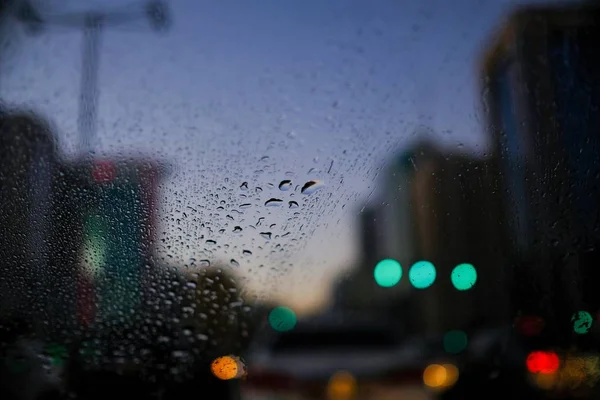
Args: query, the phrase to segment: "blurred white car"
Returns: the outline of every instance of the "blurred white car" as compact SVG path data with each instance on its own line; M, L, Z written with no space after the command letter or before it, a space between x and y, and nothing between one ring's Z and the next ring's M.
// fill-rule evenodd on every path
M321 398L331 400L354 399L382 400L387 399L416 399L423 400L432 398L432 394L423 387L424 348L414 345L402 345L399 334L385 325L372 321L359 321L355 319L341 323L325 319L301 322L291 331L271 336L254 347L248 355L248 377L242 384L242 398L247 400L262 399L310 399Z

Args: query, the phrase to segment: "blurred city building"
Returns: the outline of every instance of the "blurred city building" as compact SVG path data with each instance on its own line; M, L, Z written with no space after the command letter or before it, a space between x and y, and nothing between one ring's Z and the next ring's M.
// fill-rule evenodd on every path
M72 315L77 315L80 323L88 324L100 320L121 319L135 312L141 303L149 280L153 279L154 270L153 263L157 217L157 189L167 170L164 165L154 160L139 158L109 158L90 161L63 161L54 182L52 254L54 267L61 270L54 273L55 284L65 288L66 304L58 302L56 306Z
M383 292L373 279L373 272L367 266L376 264L382 256L384 234L381 228L382 209L380 205L371 204L364 207L358 215L359 243L360 248L358 265L348 273L340 277L337 285L334 291L335 305L344 310L351 310L360 311L366 308L381 311L389 304L390 294Z
M456 328L473 328L503 324L508 318L508 299L505 272L505 238L495 165L491 158L477 158L465 155L446 154L427 139L414 144L394 159L383 178L385 184L377 204L363 210L359 225L363 257L357 269L341 280L337 292L338 299L342 299L346 308L366 308L386 312L404 320L406 328L414 333L437 333ZM403 276L399 284L388 288L379 287L373 277L373 269L378 261L387 258L399 261L403 268ZM416 289L411 286L408 276L409 269L415 263L424 260L433 263L437 271L437 278L433 285L425 289ZM472 290L461 292L455 289L450 280L451 270L460 263L472 263L478 270L478 281Z
M411 291L411 301L415 318L416 331L441 332L451 329L479 328L498 325L506 321L508 301L506 293L504 247L502 241L502 217L498 192L494 187L494 173L491 160L476 158L468 155L446 154L429 146L428 151L418 151L409 156L414 169L411 198L415 242L413 263L420 260L430 261L436 267L437 275L436 281L430 288ZM453 268L462 263L472 264L478 271L477 283L471 290L457 291L450 279Z
M514 12L492 39L483 61L482 84L489 130L494 140L494 150L498 155L501 183L511 241L508 255L515 268L511 273L515 276L514 312L541 314L553 327L564 326L565 335L570 335L569 318L575 310L588 309L594 313L600 308L600 296L592 283L599 279L600 270L588 260L597 259L600 236L600 187L599 130L600 62L595 53L600 34L600 8L596 1L588 4L543 5L521 8Z
M34 318L32 312L40 310L39 303L46 295L41 285L50 272L48 268L49 254L47 236L50 231L48 218L53 176L58 164L56 143L48 123L32 112L4 110L0 114L0 193L0 225L2 229L0 233L0 257L2 261L0 269L0 314L11 312Z

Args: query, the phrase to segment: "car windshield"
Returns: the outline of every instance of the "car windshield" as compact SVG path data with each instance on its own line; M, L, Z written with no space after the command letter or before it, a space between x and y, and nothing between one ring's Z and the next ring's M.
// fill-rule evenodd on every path
M105 399L119 395L146 400L171 400L194 394L229 400L286 399L362 400L405 399L438 400L504 398L600 398L600 211L600 0L0 0L0 399ZM269 357L286 351L294 357Z

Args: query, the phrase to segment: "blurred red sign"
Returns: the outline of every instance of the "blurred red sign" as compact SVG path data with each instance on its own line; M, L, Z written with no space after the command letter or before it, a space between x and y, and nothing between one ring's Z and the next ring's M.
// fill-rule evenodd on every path
M77 310L80 322L85 326L89 326L93 321L95 317L96 306L94 298L94 286L90 279L89 279L81 273L78 277L77 292Z
M107 183L111 182L115 179L117 170L115 164L109 161L101 161L95 163L92 169L92 175L95 182L100 183Z

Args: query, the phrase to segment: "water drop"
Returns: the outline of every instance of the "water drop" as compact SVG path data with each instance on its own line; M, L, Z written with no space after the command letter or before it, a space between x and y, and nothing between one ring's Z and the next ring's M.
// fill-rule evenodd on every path
M211 245L215 245L217 243L216 240L208 239L210 240L206 240L206 244Z
M190 281L186 283L186 287L190 288L191 289L196 289L197 285L197 283L193 281Z
M243 250L243 255L252 255L252 252L249 250Z
M256 193L260 193L264 190L260 187L256 187L255 190Z
M317 180L312 180L307 182L306 182L302 188L301 189L301 193L307 195L309 195L324 187L325 185L323 181Z
M242 231L242 228L239 226L235 226L233 230L234 233L238 233Z
M240 265L235 259L231 259L230 262L234 267L239 267Z
M245 203L240 205L240 209L246 209L251 207L251 204L249 203Z
M281 199L271 198L265 202L265 206L271 207L274 206L279 206L281 205L283 201Z
M206 268L210 267L210 261L206 259L202 259L204 260L200 260L199 264L201 268L202 267Z
M286 191L290 189L291 185L292 185L291 180L282 180L279 185L279 189L283 191Z
M264 238L268 240L270 240L272 235L272 233L270 232L261 232L260 235Z
M290 201L288 202L289 204L289 208L298 208L299 206L297 202L295 201Z
M240 189L245 190L249 189L248 188L248 182L244 182L240 185Z

